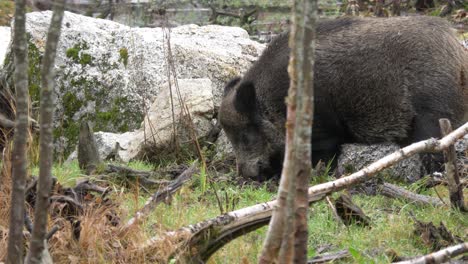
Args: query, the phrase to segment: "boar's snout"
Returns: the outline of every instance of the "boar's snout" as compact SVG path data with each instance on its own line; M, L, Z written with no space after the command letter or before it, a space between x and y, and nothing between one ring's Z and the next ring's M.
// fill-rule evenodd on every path
M237 169L238 175L242 177L247 178L261 182L270 179L278 179L281 173L282 163L282 157L281 153L276 153L268 158L268 161L264 161L260 159L251 160L251 161L242 160L242 158L237 158Z

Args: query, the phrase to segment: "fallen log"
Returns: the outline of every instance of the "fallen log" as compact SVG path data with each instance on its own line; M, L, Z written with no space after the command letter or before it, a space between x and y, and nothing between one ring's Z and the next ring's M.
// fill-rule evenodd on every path
M468 241L460 244L443 249L439 251L434 252L424 256L419 257L409 260L398 262L393 263L400 264L425 264L429 263L434 264L444 263L455 257L459 256L468 252Z
M170 232L162 236L171 237L182 236L189 237L189 240L180 244L180 247L175 257L182 262L187 261L200 261L205 262L213 253L226 244L237 237L252 231L267 224L271 218L272 212L277 205L276 199L274 200L229 212L214 218L195 224L184 227L176 231ZM345 177L325 183L313 186L308 189L308 196L309 204L323 199L330 194L350 187L363 182L369 179L374 175L379 172L402 160L421 152L439 152L454 144L458 138L459 139L468 133L468 122L443 138L439 140L433 138L412 144L380 159L357 172ZM162 240L158 237L153 237L142 244L141 249L154 246Z
M388 183L384 183L378 187L379 193L385 196L392 198L402 198L411 202L424 205L430 205L436 207L445 205L441 200L433 197L417 194L409 191L399 186Z

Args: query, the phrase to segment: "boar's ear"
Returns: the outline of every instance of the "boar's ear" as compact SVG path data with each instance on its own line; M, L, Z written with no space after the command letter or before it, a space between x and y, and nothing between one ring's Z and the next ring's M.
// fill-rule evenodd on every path
M251 82L246 82L241 84L240 84L236 92L234 103L235 109L241 113L246 114L252 114L254 111L256 107L256 94L254 84Z
M229 81L226 85L224 89L224 93L223 96L225 96L231 91L234 86L235 88L235 85L242 79L238 76L234 78Z

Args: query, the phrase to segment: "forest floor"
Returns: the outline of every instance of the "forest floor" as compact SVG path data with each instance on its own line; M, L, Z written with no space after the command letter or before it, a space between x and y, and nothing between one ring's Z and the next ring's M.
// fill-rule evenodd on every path
M88 194L85 199L89 200L82 213L78 218L81 222L81 233L78 241L73 239L71 223L61 216L66 206L53 206L50 227L57 224L61 228L49 241L50 250L55 263L158 263L169 255L173 248L170 243L142 252L137 250L148 238L220 215L219 203L225 212L272 200L277 192L276 183L244 183L235 178L234 167L225 166L220 172L213 167L208 167L206 173L195 174L190 181L168 200L158 205L148 218L128 235L122 236L119 232L119 228L126 223L156 190L143 187L133 180L118 178L103 180L82 174L76 162L65 164L55 164L53 174L57 179L59 188L72 187L82 179L92 179L96 184L111 189L106 199L100 199L98 195ZM435 246L427 237L416 234L413 216L419 221L432 222L436 227L441 223L454 235L464 241L468 241L468 218L464 213L446 206L438 207L417 205L400 199L392 199L378 195L374 196L355 194L351 197L370 219L370 227L362 227L356 224L346 227L336 221L327 202L323 201L314 204L310 207L309 220L309 257L330 252L348 250L352 254L345 259L332 263L388 263L392 261L391 255L406 256L416 256L430 253L435 250ZM208 263L255 263L261 250L267 227L263 227L232 241L212 256ZM5 257L8 222L8 190L0 194L0 261ZM441 185L426 189L425 179L409 185L399 184L410 191L443 199L449 205L447 186ZM167 167L174 168L174 164L163 167L157 167L141 162L132 162L125 165L134 169L161 172L161 175L154 178L167 178ZM311 180L311 185L332 180L328 175L322 175ZM38 167L32 166L31 175L38 175ZM331 198L336 199L340 193L335 193ZM466 187L464 197L468 197L468 191ZM212 178L212 185L205 183ZM2 185L8 183L3 178Z

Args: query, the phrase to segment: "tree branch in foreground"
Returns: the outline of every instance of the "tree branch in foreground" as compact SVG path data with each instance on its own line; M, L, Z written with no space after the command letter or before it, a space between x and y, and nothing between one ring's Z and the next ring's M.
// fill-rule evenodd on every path
M179 258L193 260L199 259L205 261L217 250L232 240L240 236L263 226L267 224L271 217L273 209L278 203L274 200L227 213L211 219L195 224L184 227L176 231L169 232L158 237L154 237L146 241L141 247L142 250L162 242L164 238L187 236L189 240L181 243ZM421 152L437 152L447 148L468 133L468 122L440 140L432 138L412 144L393 153L348 176L329 182L313 186L308 189L309 203L315 202L325 198L329 194L342 190L363 182L369 179L374 175L379 172L402 160Z
M444 263L452 258L453 258L468 252L468 242L463 243L443 249L439 251L434 252L427 255L415 258L411 260L403 261L399 262L395 262L393 263L402 264L422 264L431 263L433 264Z
M12 177L12 185L9 226L9 235L8 239L6 264L18 263L23 263L23 252L24 248L23 239L24 208L24 201L27 173L27 160L26 156L27 140L29 124L28 119L29 113L28 70L27 41L25 27L26 20L25 11L26 0L15 0L15 7L13 41L14 64L15 64L14 80L16 95L16 111L15 130L13 142L13 149L11 155Z
M458 208L462 211L468 211L464 204L463 188L460 182L459 172L457 168L456 155L455 147L453 145L443 151L445 162L445 166L446 176L448 183L448 187L450 195L450 200L453 207ZM442 136L446 135L452 131L452 127L450 121L447 119L440 119L439 122Z
M44 258L50 257L46 243L48 216L48 210L50 202L49 198L50 196L52 183L53 145L53 116L55 107L54 100L55 71L54 68L58 41L60 37L62 21L63 21L65 0L55 0L53 3L53 13L49 28L46 45L45 54L43 59L41 75L40 110L40 146L39 177L37 185L37 193L34 214L34 222L32 236L28 253L26 259L26 264L35 263L46 263Z

